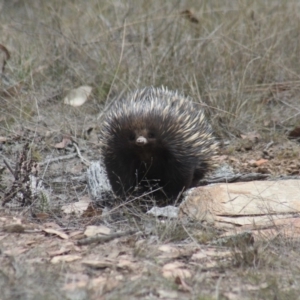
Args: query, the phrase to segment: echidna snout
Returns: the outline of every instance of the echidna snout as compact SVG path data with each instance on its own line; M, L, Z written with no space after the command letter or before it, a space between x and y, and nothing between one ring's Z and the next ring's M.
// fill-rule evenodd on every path
M143 146L147 144L148 142L147 138L146 138L143 136L139 136L136 140L136 145L139 146Z

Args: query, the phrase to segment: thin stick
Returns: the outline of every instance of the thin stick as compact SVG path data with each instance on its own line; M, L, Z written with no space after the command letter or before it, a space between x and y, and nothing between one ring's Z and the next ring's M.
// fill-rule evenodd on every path
M75 147L77 154L81 161L83 163L88 166L90 166L91 163L85 158L82 156L79 148L76 143L73 143L74 148Z
M105 243L117 238L121 237L135 234L138 231L133 230L129 230L129 231L117 233L112 234L105 236L95 236L83 239L78 241L77 244L80 245L86 245L94 243Z
M10 166L8 162L4 159L3 158L4 163L9 170L11 172L15 179L15 173Z
M43 166L48 164L60 161L70 159L75 157L79 154L75 153L73 153L73 154L62 156L54 158L49 159L43 162L41 162L40 161L39 166Z

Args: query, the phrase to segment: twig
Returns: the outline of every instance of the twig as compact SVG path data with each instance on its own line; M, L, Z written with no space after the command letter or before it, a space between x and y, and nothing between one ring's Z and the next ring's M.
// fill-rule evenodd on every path
M110 235L104 236L95 236L83 239L78 241L77 244L80 245L88 245L94 243L105 243L117 238L130 235L137 233L138 232L134 230L130 230L125 232L115 233Z
M263 152L267 152L267 150L275 143L272 141L268 143L264 149Z
M3 158L4 163L9 170L11 172L15 179L15 173L10 166L8 162L4 159Z
M13 191L5 194L4 198L2 200L2 206L6 206L4 205L12 200L11 199L15 197L21 190L21 188L17 188L19 189L16 189Z
M90 166L91 163L86 159L82 156L80 150L76 144L77 143L73 143L74 148L75 146L76 152L77 153L74 153L67 155L54 158L49 159L39 163L39 166L49 165L47 164L58 162L64 160L71 159L77 156L79 157L82 163L88 166Z
M64 160L70 159L75 157L79 154L76 153L71 154L67 155L54 158L49 159L43 162L41 162L40 161L39 166L49 165L48 164Z
M215 183L221 183L240 182L244 182L256 180L261 180L266 179L271 176L268 174L255 173L243 174L238 173L233 175L221 177L214 177L201 180L200 179L199 185L205 185Z
M82 156L79 148L76 143L73 142L73 146L75 147L77 154L80 159L82 163L88 166L92 165L91 164L87 159Z
M0 44L0 49L5 53L6 57L3 61L2 68L2 74L4 74L5 68L7 61L8 60L10 59L10 53L6 47L4 45Z

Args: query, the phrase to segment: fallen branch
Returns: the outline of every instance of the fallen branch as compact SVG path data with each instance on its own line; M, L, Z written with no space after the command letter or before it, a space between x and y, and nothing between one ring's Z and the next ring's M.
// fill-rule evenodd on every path
M234 174L224 177L225 176L219 177L214 177L200 180L199 182L199 186L201 186L216 183L222 183L241 182L245 182L250 181L267 179L267 178L271 176L268 174L254 173L244 174L237 173L239 174Z
M112 234L104 236L95 236L83 239L78 241L77 244L81 246L84 245L88 245L94 243L105 243L117 238L134 234L138 232L134 230L129 230L129 231L117 233Z
M73 146L75 147L77 154L81 161L81 162L87 166L90 166L91 164L87 159L82 156L79 148L76 143L73 142Z
M64 160L72 159L73 158L77 156L77 153L74 153L67 155L53 158L49 159L45 160L47 161L41 162L40 161L39 166L42 166L57 162Z

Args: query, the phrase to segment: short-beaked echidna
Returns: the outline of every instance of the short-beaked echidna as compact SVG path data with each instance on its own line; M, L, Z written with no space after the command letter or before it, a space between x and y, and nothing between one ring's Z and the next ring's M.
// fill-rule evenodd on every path
M114 192L119 196L127 196L137 190L141 192L149 192L149 184L155 190L160 188L159 192L154 193L155 197L166 197L164 203L172 203L182 191L195 185L214 165L213 160L219 145L213 136L211 127L205 119L204 113L192 99L181 95L176 92L163 88L148 87L136 91L125 98L114 102L106 114L102 124L100 140L102 145L101 153L110 183Z

